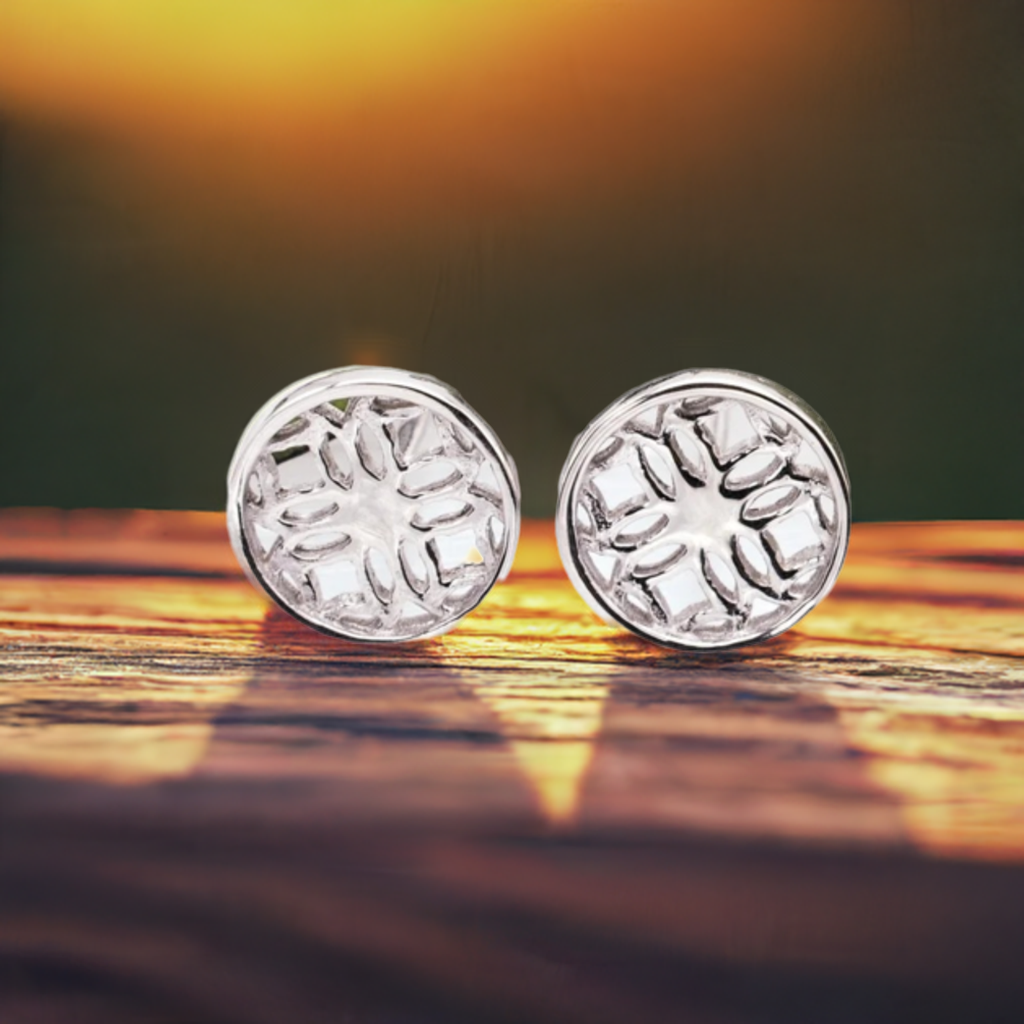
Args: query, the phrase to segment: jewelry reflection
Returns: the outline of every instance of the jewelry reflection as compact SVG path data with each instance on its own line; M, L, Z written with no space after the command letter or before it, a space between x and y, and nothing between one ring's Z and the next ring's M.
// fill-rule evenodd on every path
M324 632L351 640L396 642L443 634L480 602L492 585L510 570L518 539L520 495L515 466L493 431L454 391L433 378L394 369L348 367L298 381L269 401L246 428L231 464L228 479L228 520L233 550L252 581L297 618Z
M563 673L463 672L464 679L474 694L496 717L518 767L533 792L545 820L552 825L570 825L578 815L586 773L592 761L610 688L607 671L600 667L588 670L576 667Z
M595 419L574 444L562 472L556 523L561 558L577 590L598 614L662 645L696 650L731 647L769 638L787 630L829 592L840 570L847 548L850 520L849 481L838 445L822 419L795 395L764 379L731 370L691 370L662 378L626 394Z

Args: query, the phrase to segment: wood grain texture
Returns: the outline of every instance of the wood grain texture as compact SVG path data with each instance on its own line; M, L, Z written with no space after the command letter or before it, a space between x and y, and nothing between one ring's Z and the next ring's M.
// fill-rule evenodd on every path
M0 514L0 966L0 1019L7 1021L229 1021L478 1022L1020 1020L1024 982L1024 525L1012 523L859 524L836 592L788 634L760 647L703 657L659 650L598 622L572 590L559 566L549 523L527 523L514 574L449 636L382 652L321 637L271 607L239 575L216 514L13 511Z

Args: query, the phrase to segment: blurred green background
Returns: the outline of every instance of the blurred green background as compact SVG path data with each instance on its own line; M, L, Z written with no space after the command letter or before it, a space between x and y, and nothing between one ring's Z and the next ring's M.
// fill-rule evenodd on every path
M499 432L520 466L527 514L552 513L559 467L576 432L622 390L689 365L734 367L774 378L807 399L830 422L848 457L857 519L1024 517L1024 3L776 0L659 4L481 2L473 16L449 1L414 5L384 0L375 7L217 3L132 5L9 1L0 11L0 505L222 507L225 469L243 425L265 398L298 376L350 362L377 362L430 372L456 386Z

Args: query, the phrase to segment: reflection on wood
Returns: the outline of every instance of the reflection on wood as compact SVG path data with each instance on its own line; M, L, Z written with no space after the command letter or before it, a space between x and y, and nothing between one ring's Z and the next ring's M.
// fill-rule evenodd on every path
M10 911L0 926L2 1020L605 1021L745 1020L909 1019L923 1006L935 1020L996 1019L1023 994L1018 967L1024 936L1024 528L1014 524L860 525L836 593L787 635L757 648L701 657L659 650L600 623L579 600L561 572L548 523L528 523L514 574L449 636L383 651L325 639L267 605L236 570L218 517L207 514L7 513L0 516L0 680L1 894Z
M524 777L535 793L541 813L553 824L572 822L578 810L583 779L592 759L609 690L608 681L597 671L589 681L584 672L560 673L546 677L531 672L523 676L512 672L480 673L463 670L462 675L471 690L496 717L501 735L508 744Z

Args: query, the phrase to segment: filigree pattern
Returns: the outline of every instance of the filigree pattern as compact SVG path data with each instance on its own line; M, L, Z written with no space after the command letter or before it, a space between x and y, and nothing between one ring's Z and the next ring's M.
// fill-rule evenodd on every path
M434 633L470 610L494 582L506 552L513 501L499 464L466 427L438 411L411 401L357 394L318 405L291 420L264 445L247 468L241 523L246 545L261 581L284 603L308 621L331 632L356 638L400 640Z
M766 637L819 598L844 539L839 528L840 502L845 516L845 499L833 464L817 438L799 421L772 404L750 396L736 398L725 388L688 389L682 398L656 398L600 442L578 476L571 510L577 569L615 615L655 639L686 646L722 646Z

